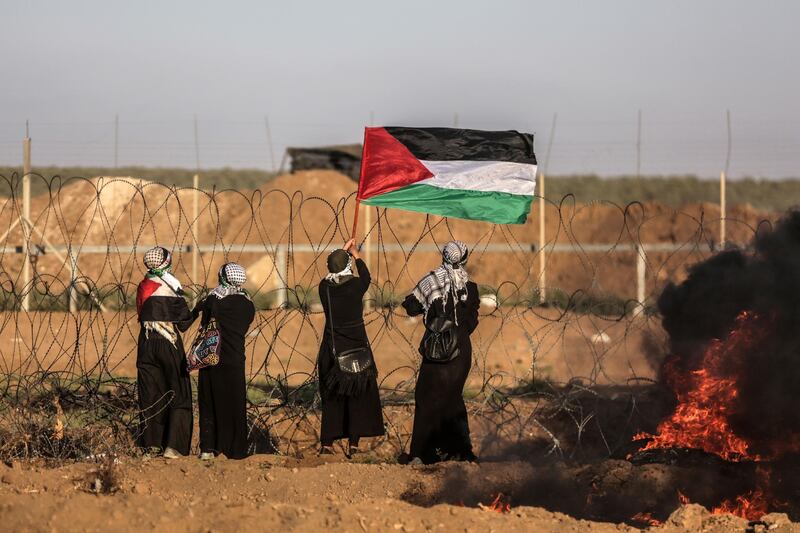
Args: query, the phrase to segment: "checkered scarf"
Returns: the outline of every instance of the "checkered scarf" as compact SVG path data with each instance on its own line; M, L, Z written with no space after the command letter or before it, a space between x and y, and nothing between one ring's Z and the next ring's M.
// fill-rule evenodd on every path
M243 295L249 298L247 291L242 286L246 281L246 272L243 266L236 263L225 263L218 272L219 284L215 289L211 291L211 294L219 299L232 295L239 294Z
M353 276L352 261L349 261L344 269L338 272L334 273L328 273L324 278L329 281L335 285L337 285L341 282L343 278L348 278Z
M442 265L421 279L413 290L413 294L422 305L426 316L428 311L435 301L441 298L445 298L447 294L452 294L454 302L460 299L466 301L466 285L469 277L464 267L468 257L468 248L462 241L451 241L445 245L442 253L443 257Z
M179 295L183 294L182 286L176 277L170 272L172 261L171 253L166 249L162 247L154 247L147 251L144 256L144 264L148 271L145 277L152 278L159 278L165 282L175 293Z
M171 264L171 253L166 249L158 246L148 250L144 256L144 264L148 270L154 273L158 273L169 268Z

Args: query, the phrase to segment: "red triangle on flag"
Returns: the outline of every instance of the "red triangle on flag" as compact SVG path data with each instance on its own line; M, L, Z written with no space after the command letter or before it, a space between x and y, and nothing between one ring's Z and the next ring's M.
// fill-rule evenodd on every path
M161 287L161 284L156 281L148 279L144 279L137 288L137 298L136 302L137 306L137 312L141 312L144 302Z
M367 127L365 131L359 184L358 199L363 200L374 196L392 191L434 176L400 141L399 141L384 128L380 127Z

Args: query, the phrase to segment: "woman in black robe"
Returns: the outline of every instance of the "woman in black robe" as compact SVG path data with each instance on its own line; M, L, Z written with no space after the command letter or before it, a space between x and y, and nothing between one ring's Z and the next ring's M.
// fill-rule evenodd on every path
M246 269L235 263L227 263L219 270L219 286L194 308L194 318L202 311L201 324L205 326L213 317L220 332L219 364L199 369L198 392L201 460L209 460L220 453L231 459L240 459L248 456L248 430L246 410L245 347L245 336L255 316L255 306L242 286L246 280Z
M319 293L326 320L317 362L322 403L321 444L320 455L333 454L332 446L335 440L349 438L347 457L358 452L359 438L364 437L382 436L385 432L377 382L377 371L364 324L362 299L369 287L371 279L367 266L359 256L355 241L351 239L343 249L336 250L330 254L327 261L329 273L319 284ZM356 374L346 374L338 367L333 348L339 354L357 348L368 348L370 367ZM353 277L351 255L355 260L358 277Z
M144 280L137 287L137 312L141 327L138 340L136 365L137 369L137 384L140 414L138 445L148 451L162 452L165 458L174 458L189 454L193 427L191 384L185 361L185 353L180 332L186 331L193 321L180 284L171 273L171 253L164 248L156 247L146 251L144 263L148 270Z
M423 358L417 380L415 394L415 412L410 453L401 455L400 463L414 462L428 464L443 460L462 460L473 461L477 459L472 449L466 408L463 398L463 391L472 363L472 349L470 335L477 327L480 301L477 285L469 279L465 267L469 251L465 244L459 241L452 241L443 248L443 264L420 281L412 294L408 295L402 304L409 316L423 315L423 321L427 328L435 317L450 317L455 320L457 335L458 356L448 362L433 362Z

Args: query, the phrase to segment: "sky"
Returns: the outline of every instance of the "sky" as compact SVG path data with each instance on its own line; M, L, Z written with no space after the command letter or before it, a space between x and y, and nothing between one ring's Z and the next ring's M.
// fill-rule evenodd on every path
M730 0L485 1L247 1L91 0L0 2L0 72L0 165L19 165L26 120L30 123L34 165L114 165L115 139L118 165L177 166L270 168L279 165L284 147L359 142L365 125L452 126L480 129L515 129L534 133L538 158L549 174L594 173L601 175L637 174L638 113L642 111L638 166L642 175L687 174L713 178L725 167L727 148L726 111L730 110L732 139L729 176L800 177L800 46L795 35L800 3L793 0L761 2ZM265 116L273 143L270 153Z

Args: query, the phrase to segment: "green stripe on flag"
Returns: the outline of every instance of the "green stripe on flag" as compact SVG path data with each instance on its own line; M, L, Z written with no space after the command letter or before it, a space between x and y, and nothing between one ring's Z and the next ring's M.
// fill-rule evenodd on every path
M530 209L532 196L497 192L442 188L421 184L413 184L394 191L362 200L362 203L367 205L401 209L457 218L486 221L501 224L524 224Z

